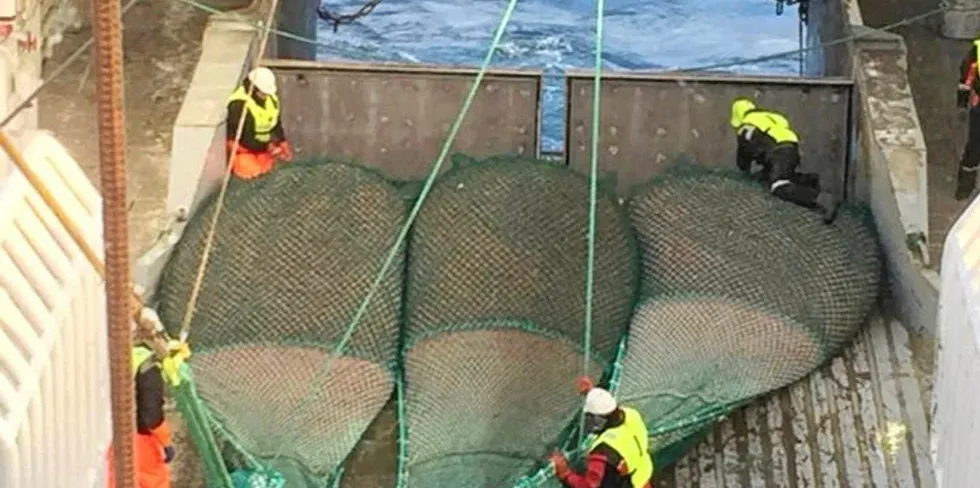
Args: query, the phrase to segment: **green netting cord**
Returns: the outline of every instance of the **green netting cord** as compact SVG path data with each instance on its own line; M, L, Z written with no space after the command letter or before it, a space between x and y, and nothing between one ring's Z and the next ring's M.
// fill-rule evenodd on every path
M212 488L233 488L233 485L226 466L219 450L207 415L197 394L190 368L186 363L180 367L181 384L172 390L175 398L177 407L193 438L194 444L197 448L204 465L206 479L221 483L221 485Z
M302 422L316 393L320 390L330 368L332 358L336 357L343 353L357 326L366 312L373 298L392 266L409 233L412 226L446 159L483 80L517 4L517 0L510 0L485 57L466 98L455 120L436 160L394 244L391 248L381 268L375 277L366 295L356 311L344 334L336 345L330 357L323 366L317 378L305 393L295 417L295 428L290 430L294 435L303 426ZM274 460L278 459L283 453L286 443L293 435L285 435L276 453ZM403 389L399 379L397 388L399 392ZM336 472L333 479L340 479Z
M600 122L604 11L604 0L596 0L596 17L592 116L589 185L590 183L585 296L585 307L583 349L583 375L588 377L591 354L591 347L595 250L598 189L598 167ZM516 486L520 487L541 485L553 477L553 463L549 462L545 467L529 477L522 478ZM587 437L583 438L585 422L584 409L580 415L576 435L569 435L568 440L578 437L577 446L571 454L577 454L591 440ZM626 336L620 343L614 364L610 388L615 390L621 359L625 350ZM567 439L561 450L567 454Z
M677 431L702 426L706 429L700 429L690 437L656 452L654 461L657 467L671 465L690 450L700 439L702 430L710 429L717 420L752 402L754 397L733 403L716 405L674 421L660 424L647 420L650 438ZM535 472L518 480L513 488L534 488L544 486L555 478L553 464L549 461ZM572 440L579 438L581 431L569 432L559 449L571 460L578 460L586 454L594 436L588 436L579 443L573 443ZM614 394L618 391L629 339L628 333L620 342L615 356L615 360L607 381L609 390ZM687 395L676 395L682 397Z
M495 53L517 5L517 0L509 0L477 75L441 149L438 157L424 184L394 247L388 257L392 259L403 242L420 211L424 200L431 190L440 169L446 159L472 103L476 96L483 79L491 64ZM407 441L408 429L405 420L405 391L403 366L400 368L396 382L398 433L397 488L404 488L406 481L405 476L408 451ZM399 351L399 364L404 366L403 347ZM389 258L378 277L382 277L391 261ZM367 308L367 297L362 307Z
M592 123L590 162L590 173L589 220L588 224L585 303L583 375L588 377L591 348L592 315L593 301L594 273L598 176L599 127L600 122L602 50L604 11L604 0L597 0L596 9L595 49L594 68ZM580 416L579 429L580 433L584 432L585 420L584 409Z

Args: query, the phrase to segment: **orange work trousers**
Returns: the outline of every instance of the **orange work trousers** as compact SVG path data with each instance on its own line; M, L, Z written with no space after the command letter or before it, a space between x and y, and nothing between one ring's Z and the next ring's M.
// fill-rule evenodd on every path
M170 468L165 461L163 444L157 436L152 434L137 434L133 437L136 468L137 488L172 488ZM107 480L107 488L116 488L113 455L111 446L107 455L107 465L108 469Z
M235 176L244 179L254 179L271 171L275 167L276 160L268 151L256 152L239 146L231 160L232 172ZM229 153L234 149L234 143L228 140L227 145Z

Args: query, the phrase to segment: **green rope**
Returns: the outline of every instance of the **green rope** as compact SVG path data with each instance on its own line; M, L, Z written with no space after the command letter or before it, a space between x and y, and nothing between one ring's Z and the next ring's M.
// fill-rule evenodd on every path
M375 277L367 294L355 313L343 336L324 365L318 379L307 391L299 409L299 414L293 416L297 427L292 434L302 425L301 419L304 418L314 393L320 390L322 381L326 378L332 360L344 351L356 328L393 264L435 181L443 164L448 156L466 116L478 92L480 86L492 62L493 58L517 4L517 0L509 0L509 3L497 28L486 55L467 96L450 129L449 133L409 215L398 236L395 243L391 248L381 268ZM295 439L295 435L283 436L274 461L280 457L287 440Z
M602 51L604 8L604 0L597 0L596 7L595 51L594 67L592 129L591 139L589 217L587 243L586 284L585 295L584 348L583 370L587 378L589 374L589 364L591 356L591 344L593 309L594 269L596 231L598 186L598 161L600 125ZM585 436L585 414L583 409L580 420L580 435Z

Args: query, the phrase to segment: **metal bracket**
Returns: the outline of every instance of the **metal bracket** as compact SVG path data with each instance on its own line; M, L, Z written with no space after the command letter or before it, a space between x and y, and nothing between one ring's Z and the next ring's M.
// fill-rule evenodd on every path
M927 268L931 266L931 261L927 238L923 232L915 232L906 235L906 245L908 250L913 257L922 263L923 267Z

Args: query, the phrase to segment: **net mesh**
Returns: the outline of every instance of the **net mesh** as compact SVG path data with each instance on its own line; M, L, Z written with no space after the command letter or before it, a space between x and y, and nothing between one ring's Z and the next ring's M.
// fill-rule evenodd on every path
M839 351L852 338L872 310L878 297L881 263L876 239L865 212L846 208L833 226L824 225L812 211L773 198L762 186L734 172L680 165L637 191L629 202L629 213L641 243L643 276L642 302L633 317L618 392L621 402L637 406L656 430L667 430L654 438L660 465L671 464L697 434L740 402L797 381Z
M578 439L574 432L581 400L572 387L584 368L586 262L590 181L565 167L539 161L503 157L481 161L461 158L437 180L417 216L405 254L399 256L343 352L326 364L406 221L408 185L397 187L369 169L322 160L290 164L255 182L233 183L225 202L191 334L193 383L180 398L198 444L217 444L223 454L207 463L208 470L253 468L230 477L209 474L208 485L328 487L370 423L398 385L398 426L361 443L352 465L390 465L384 460L360 459L399 443L399 487L446 487L560 486L542 460L551 449ZM660 470L686 451L713 422L747 400L800 379L848 343L874 305L881 277L880 255L865 213L847 209L833 226L824 226L813 212L779 200L736 173L680 165L637 189L624 208L601 187L597 218L590 377L608 379L623 403L640 409L649 424ZM214 208L210 203L190 221L160 283L160 316L175 334L184 313ZM345 486L390 486L394 480L374 472Z
M406 301L405 398L406 452L405 487L457 486L497 488L510 485L536 465L560 439L560 435L574 417L581 401L571 386L583 371L586 239L589 222L589 181L567 168L544 162L509 159L486 161L461 161L438 180L419 214L410 245ZM632 310L638 278L635 243L627 219L613 199L603 195L598 204L592 343L594 355L589 369L597 378L609 367Z
M396 187L374 172L357 166L320 160L292 163L259 180L244 183L233 181L227 194L194 317L191 338L195 353L191 360L197 393L232 459L257 461L281 474L290 486L324 486L394 391L403 277L401 266L387 276L343 353L327 361L374 279L407 216L407 206ZM212 202L190 220L161 280L159 314L175 335L184 315L215 206Z

